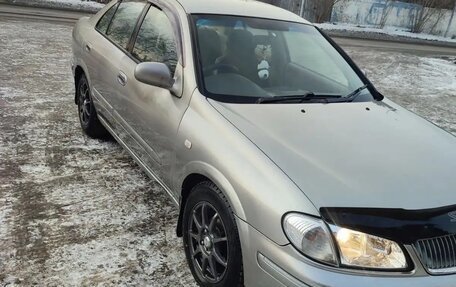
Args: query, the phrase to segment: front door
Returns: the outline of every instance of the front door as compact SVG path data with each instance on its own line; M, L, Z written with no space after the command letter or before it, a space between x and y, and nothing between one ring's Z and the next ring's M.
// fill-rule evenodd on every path
M176 41L177 37L172 27L171 22L165 13L155 6L150 5L131 49L131 57L125 57L120 64L120 72L125 75L126 79L124 87L118 90L123 107L118 110L120 117L124 120L124 124L132 136L143 147L142 159L149 159L146 164L167 186L171 186L170 172L172 164L175 158L175 150L177 133L179 124L188 105L188 100L179 97L182 95L172 94L169 90L139 82L135 79L134 72L137 64L141 62L160 62L166 64L175 78L180 78L179 83L182 79L182 67L180 63Z

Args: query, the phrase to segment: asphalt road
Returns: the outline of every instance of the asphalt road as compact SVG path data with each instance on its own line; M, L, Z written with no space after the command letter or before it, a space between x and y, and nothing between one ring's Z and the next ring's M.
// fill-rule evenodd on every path
M441 56L445 55L450 56L456 56L456 48L444 47L437 46L433 45L417 44L405 43L389 41L384 41L370 40L349 38L333 37L336 42L343 47L357 47L369 49L373 49L383 51L391 52L410 53L415 55L424 56Z
M22 19L26 21L33 20L53 22L60 22L67 23L72 25L80 18L84 16L90 16L90 14L68 10L52 9L29 7L0 3L0 18L17 19Z
M333 37L335 41L343 47L357 47L382 51L409 53L421 56L456 56L456 49L442 46L405 43L390 41L371 40L337 37ZM32 20L67 23L71 25L81 17L86 16L90 16L90 14L68 10L50 9L20 6L0 3L0 18L8 18L28 20Z

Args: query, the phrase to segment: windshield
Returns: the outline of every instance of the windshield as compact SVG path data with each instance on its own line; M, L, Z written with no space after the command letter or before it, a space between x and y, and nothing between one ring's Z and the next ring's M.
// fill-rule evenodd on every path
M204 93L208 96L224 102L257 102L257 98L292 97L315 95L320 98L324 96L328 98L345 97L357 89L365 85L352 68L339 53L320 33L316 28L310 25L274 20L255 18L214 15L194 15L200 74ZM366 98L373 99L368 89L363 89L360 93Z

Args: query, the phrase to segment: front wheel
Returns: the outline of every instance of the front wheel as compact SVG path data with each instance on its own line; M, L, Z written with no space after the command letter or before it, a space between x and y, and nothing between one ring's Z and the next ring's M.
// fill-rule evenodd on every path
M188 263L194 277L199 285L204 286L215 286L219 287L224 286L235 287L243 285L243 275L241 247L238 232L234 218L233 212L227 200L221 191L213 184L209 182L204 182L195 186L192 190L187 201L184 212L183 223L183 238L186 255Z

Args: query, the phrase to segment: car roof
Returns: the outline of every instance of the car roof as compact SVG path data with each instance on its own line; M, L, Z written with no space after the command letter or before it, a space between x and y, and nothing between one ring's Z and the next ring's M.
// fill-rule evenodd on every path
M239 16L246 16L281 20L304 23L309 24L309 22L291 12L266 3L252 0L177 0L188 14L217 14Z

